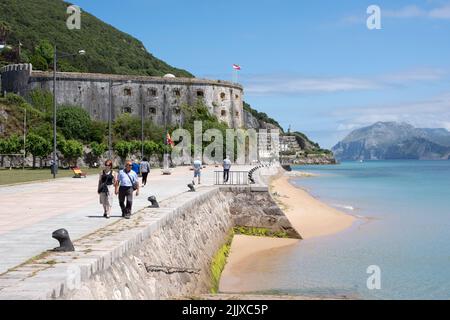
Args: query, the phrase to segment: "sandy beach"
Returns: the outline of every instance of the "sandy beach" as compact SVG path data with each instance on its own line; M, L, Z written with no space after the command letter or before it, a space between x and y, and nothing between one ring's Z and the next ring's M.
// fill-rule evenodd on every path
M329 206L313 197L307 192L290 184L288 176L282 176L271 183L271 192L273 197L289 219L295 229L299 232L303 239L307 239L334 234L349 228L356 220L354 216L347 214Z
M271 258L275 255L288 255L290 250L295 246L299 246L302 240L255 237L238 235L234 237L229 258L221 279L219 290L224 293L237 293L242 292L264 290L264 278L259 278L258 274L270 270ZM304 240L338 233L350 227L357 218L339 211L325 204L313 197L307 192L290 184L289 180L293 176L287 173L272 181L270 188L271 193L274 199L287 216L293 226L300 234Z

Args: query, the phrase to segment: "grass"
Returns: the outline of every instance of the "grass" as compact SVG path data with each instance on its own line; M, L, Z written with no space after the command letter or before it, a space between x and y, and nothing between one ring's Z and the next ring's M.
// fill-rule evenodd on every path
M272 231L266 228L246 227L239 226L233 228L228 236L225 244L217 251L212 260L210 269L211 271L211 281L212 285L210 290L211 294L217 294L218 292L220 280L223 271L226 265L227 261L230 251L233 239L235 235L244 235L264 237L283 238L290 238L286 232L280 231Z
M240 226L234 228L234 232L235 234L251 236L267 237L278 238L289 238L288 234L286 232L282 231L272 231L266 228L248 227L244 227Z
M217 252L213 258L211 264L211 284L212 282L211 293L216 295L218 292L221 275L225 267L230 251L233 237L235 232L231 231L228 237L226 242Z
M13 170L5 169L0 169L0 185L5 185L38 181L53 179L53 175L51 174L50 169L27 169L11 169ZM73 172L69 169L59 169L57 176L57 178L73 177ZM87 175L97 175L100 171L100 169L84 169L83 167L82 171L87 173Z

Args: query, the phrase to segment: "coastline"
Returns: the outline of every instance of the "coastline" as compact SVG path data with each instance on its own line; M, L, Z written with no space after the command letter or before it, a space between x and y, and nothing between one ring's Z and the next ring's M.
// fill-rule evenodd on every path
M288 181L293 177L307 177L311 175L301 173L293 175L289 173L285 173L273 179L270 184L270 193L298 233L306 240L335 234L350 228L358 218L333 208L315 198L306 191L293 185ZM270 272L270 256L276 255L281 256L289 256L289 252L300 244L302 240L292 239L266 238L262 237L236 235L232 243L229 257L220 281L219 292L224 293L234 293L253 292L268 289L264 287L264 272Z
M273 180L270 186L271 193L274 199L283 211L295 229L299 232L303 239L308 239L330 235L338 233L352 226L357 219L356 217L334 208L322 202L311 195L305 190L294 186L290 182L290 176L285 175Z

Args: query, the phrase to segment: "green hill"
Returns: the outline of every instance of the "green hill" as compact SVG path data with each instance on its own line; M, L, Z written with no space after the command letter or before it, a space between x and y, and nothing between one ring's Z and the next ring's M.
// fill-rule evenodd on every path
M180 77L194 77L190 73L184 70L175 68L155 57L147 51L142 42L127 34L103 22L87 12L82 13L81 30L68 30L66 24L68 3L58 0L0 0L0 43L2 39L2 25L7 25L6 43L13 48L4 50L0 56L0 64L6 64L12 62L29 62L36 59L37 52L36 48L43 41L52 44L56 43L60 51L72 53L84 48L87 52L86 55L80 57L61 59L59 68L63 71L72 71L119 74L158 76L170 73ZM17 56L19 40L22 44L22 51L19 60Z

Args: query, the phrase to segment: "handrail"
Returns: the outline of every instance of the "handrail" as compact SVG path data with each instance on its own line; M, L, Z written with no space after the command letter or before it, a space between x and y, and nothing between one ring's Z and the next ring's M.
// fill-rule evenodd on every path
M248 185L249 183L248 171L229 171L228 180L229 181L226 181L225 176L225 172L223 171L215 171L215 185Z

